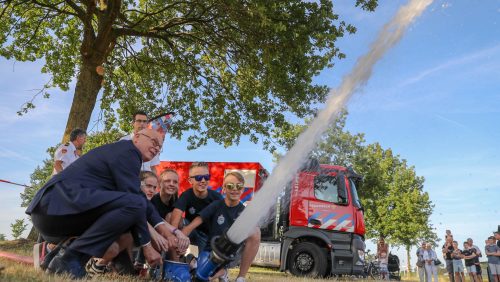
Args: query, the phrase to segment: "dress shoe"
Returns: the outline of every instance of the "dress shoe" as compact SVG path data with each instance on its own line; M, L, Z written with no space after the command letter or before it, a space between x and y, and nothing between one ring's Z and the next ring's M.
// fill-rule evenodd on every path
M85 277L86 273L84 266L86 261L88 261L89 257L88 255L82 254L75 251L70 250L66 250L62 255L61 252L53 258L48 267L47 270L48 273L63 274L67 274L73 279L79 279Z

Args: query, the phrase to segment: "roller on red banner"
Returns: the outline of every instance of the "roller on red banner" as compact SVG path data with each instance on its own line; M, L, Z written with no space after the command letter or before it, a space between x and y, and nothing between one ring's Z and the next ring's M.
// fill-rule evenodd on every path
M173 121L174 112L168 112L168 113L164 113L154 117L149 120L148 123L147 128L153 129L157 131L161 134L165 135L169 130Z

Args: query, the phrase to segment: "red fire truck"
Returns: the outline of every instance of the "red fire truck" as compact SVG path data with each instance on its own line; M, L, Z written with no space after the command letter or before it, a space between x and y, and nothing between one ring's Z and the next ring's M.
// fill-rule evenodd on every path
M261 226L262 240L254 265L277 267L282 271L289 271L293 274L299 276L318 277L330 275L363 275L365 245L364 240L365 229L363 217L363 210L356 191L356 185L362 178L354 172L344 167L319 164L313 161L302 169L289 184L275 206L274 213L265 225ZM223 176L230 171L239 171L245 178L245 189L241 199L245 204L250 203L254 194L260 189L268 174L261 164L252 162L209 162L209 168L211 176L209 187L214 190L221 191ZM189 188L188 177L188 170L191 162L161 162L160 169L171 168L178 172L180 179L180 193Z

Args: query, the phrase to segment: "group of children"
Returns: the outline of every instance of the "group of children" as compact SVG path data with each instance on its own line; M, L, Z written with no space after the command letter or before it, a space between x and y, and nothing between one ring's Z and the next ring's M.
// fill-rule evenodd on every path
M224 196L208 188L210 177L208 164L203 162L194 162L189 169L189 181L192 187L178 196L179 182L179 177L176 171L171 169L163 170L158 178L154 173L146 171L141 172L141 190L155 207L162 218L176 228L180 229L184 235L188 236L191 244L197 246L200 254L211 251L210 241L213 237L221 235L229 229L244 208L240 200L244 187L244 178L239 172L230 172L225 175L222 188ZM245 241L240 256L240 270L236 281L240 282L244 280L250 266L257 253L260 242L260 232L257 227L254 233ZM178 261L185 254L184 250L175 249L168 252L168 260ZM217 278L221 281L228 281L227 268L223 268L213 274L213 278ZM158 241L162 240L161 235L157 234L151 225L150 230L153 246L157 247ZM137 255L135 264L140 267L143 262ZM192 267L196 267L196 261L188 261Z
M450 230L446 230L445 243L442 249L443 256L446 262L447 271L449 275L450 282L465 282L465 277L464 272L466 269L472 282L478 282L482 281L482 271L479 259L482 255L480 248L475 245L470 237L463 244L463 249L461 249L458 242L454 240ZM492 282L500 282L500 230L499 230L485 240L485 254L488 260L488 279Z

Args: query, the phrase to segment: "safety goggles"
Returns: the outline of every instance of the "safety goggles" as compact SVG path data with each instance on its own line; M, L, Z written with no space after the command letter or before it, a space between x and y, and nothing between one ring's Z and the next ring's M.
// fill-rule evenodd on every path
M192 178L196 180L198 182L199 182L203 180L207 181L210 180L210 174L205 174L207 175L200 175L190 176L190 178Z
M235 183L227 183L223 186L228 190L237 190L239 191L243 189L244 187L245 186L241 183L233 184Z

